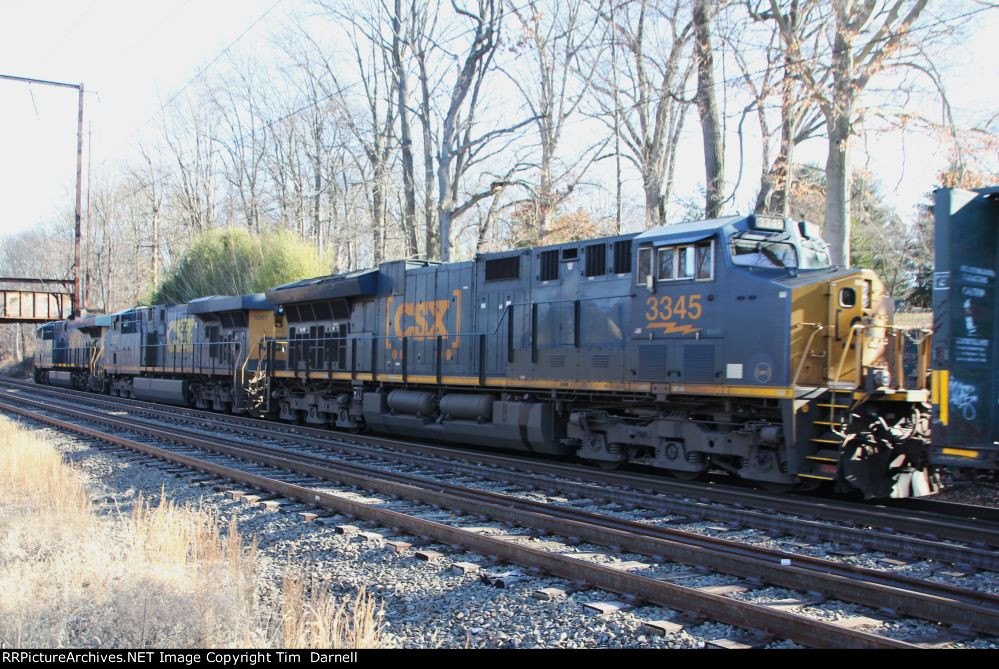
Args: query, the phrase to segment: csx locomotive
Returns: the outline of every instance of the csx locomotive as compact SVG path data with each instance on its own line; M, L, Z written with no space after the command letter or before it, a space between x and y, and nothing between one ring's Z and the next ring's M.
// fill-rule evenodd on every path
M656 228L642 233L481 255L470 261L444 264L410 260L387 262L373 269L300 281L258 295L202 298L185 305L159 305L43 325L35 368L36 381L104 393L332 427L548 455L573 455L608 468L628 463L659 469L684 479L719 470L781 490L827 482L874 497L921 495L935 487L926 465L930 411L927 385L929 348L925 334L893 327L893 303L873 271L833 267L815 225L778 218L738 216Z

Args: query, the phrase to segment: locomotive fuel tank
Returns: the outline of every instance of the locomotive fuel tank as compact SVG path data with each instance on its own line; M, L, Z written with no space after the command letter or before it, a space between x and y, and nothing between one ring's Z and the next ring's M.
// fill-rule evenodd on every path
M463 419L487 422L492 420L493 412L493 404L497 398L493 395L487 394L473 394L449 393L442 397L440 403L440 410L445 419Z

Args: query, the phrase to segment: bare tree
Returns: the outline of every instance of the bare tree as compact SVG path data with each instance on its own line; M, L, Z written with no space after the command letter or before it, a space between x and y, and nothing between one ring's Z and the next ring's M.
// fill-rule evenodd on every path
M424 251L427 258L435 258L440 247L437 211L435 148L438 136L435 130L434 101L442 75L438 73L433 61L440 5L436 0L421 3L413 0L407 24L406 41L413 55L419 87L419 101L416 107L416 115L420 122L422 139Z
M265 141L265 133L258 103L263 82L258 80L255 63L248 60L235 65L222 81L205 85L205 94L216 108L217 132L212 139L222 159L222 176L238 198L244 224L251 231L259 233L261 229L260 213Z
M752 100L743 113L755 110L761 132L762 158L759 190L754 209L757 213L778 213L785 216L790 215L788 195L794 182L795 147L818 134L824 127L824 118L807 85L802 82L798 71L806 63L802 45L811 43L821 34L824 17L821 12L822 5L816 0L791 0L782 4L772 0L746 0L743 6L747 16L738 15L735 19L737 23L749 18L757 25L770 26L769 42L763 50L763 68L746 57L744 45L734 41L732 51ZM772 132L768 114L769 99L779 95L779 119L776 157L771 158ZM742 138L740 121L740 143Z
M138 148L143 161L142 167L130 169L130 178L137 186L137 196L141 194L146 202L143 219L149 222L150 238L148 242L152 275L152 282L154 286L159 283L161 260L161 238L164 178L160 167L150 147L143 145Z
M467 193L464 189L466 178L472 167L499 153L495 146L496 140L508 139L510 135L531 122L530 118L481 133L476 132L476 116L483 102L484 82L493 70L504 16L503 0L478 0L475 12L464 9L452 0L452 10L470 23L472 36L467 50L460 60L458 71L445 106L437 155L437 173L438 191L437 210L440 227L440 260L447 262L450 257L450 234L452 222L481 201L497 194L510 183L507 179L497 178L477 192Z
M399 140L402 162L404 202L402 208L402 224L406 234L407 243L406 256L417 254L415 171L413 152L413 139L410 125L409 94L408 84L409 78L408 68L404 63L404 50L407 44L404 32L403 0L394 0L391 15L391 60L394 86L397 98L396 104L399 118ZM411 14L415 9L416 2L411 2Z
M537 183L530 185L531 194L528 203L532 210L531 230L521 238L534 242L544 238L550 226L552 217L570 196L589 167L611 139L601 138L567 157L560 154L560 146L567 122L574 116L587 96L600 59L597 34L601 21L599 12L602 7L602 0L591 15L584 15L585 3L581 0L567 0L563 2L555 2L547 14L535 4L522 7L511 2L511 9L519 24L519 35L513 47L527 56L524 68L509 73L511 81L518 87L534 119L540 152Z
M666 218L666 205L672 193L676 151L689 101L682 95L692 72L692 61L689 57L693 21L684 15L684 2L652 3L648 0L629 0L603 14L610 30L609 37L622 46L628 57L620 59L620 81L611 81L606 72L595 87L600 94L596 98L602 117L609 126L619 117L627 158L640 173L645 197L645 228L663 224Z
M807 46L788 25L781 25L790 59L788 63L816 102L823 116L828 140L828 149L825 169L827 186L824 235L831 248L834 263L847 265L850 258L850 212L851 144L864 114L859 101L872 78L897 64L904 49L911 44L910 33L926 6L926 0L835 0L827 6L817 5L822 13L814 15L822 27L813 44ZM771 0L772 13L779 23L786 14L779 11L776 0Z
M163 138L171 160L174 164L173 177L174 187L170 190L179 214L189 233L198 232L210 226L215 220L215 188L217 153L212 137L216 135L213 128L217 121L211 109L193 102L188 108L177 111L168 119L164 118Z
M384 6L378 4L373 15L343 9L328 3L323 3L335 18L349 22L348 29L354 61L359 79L356 85L346 84L331 60L322 54L321 46L312 42L325 71L323 78L319 80L328 98L337 102L342 111L341 119L354 138L367 164L367 169L358 162L358 168L369 173L367 197L371 213L374 263L380 263L384 257L388 208L387 189L397 146L395 125L399 110L396 83L394 79L391 48L386 48L393 38L384 36L387 23ZM351 108L354 97L350 92L356 87L360 88L364 114L354 115ZM415 236L409 235L411 243Z

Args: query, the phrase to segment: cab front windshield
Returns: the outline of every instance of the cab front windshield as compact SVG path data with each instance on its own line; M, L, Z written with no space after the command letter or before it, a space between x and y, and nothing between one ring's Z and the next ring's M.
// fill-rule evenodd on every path
M748 230L733 234L730 238L730 249L733 263L738 266L783 269L816 269L830 267L829 255L824 243L807 240L798 240L784 232L770 232L758 230Z

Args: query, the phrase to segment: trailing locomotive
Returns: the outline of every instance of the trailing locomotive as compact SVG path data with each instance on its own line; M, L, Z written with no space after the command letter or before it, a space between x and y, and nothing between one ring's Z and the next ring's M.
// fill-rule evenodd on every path
M86 327L90 342L51 341L84 367L39 356L35 378L56 383L67 370L75 387L353 430L362 429L483 447L575 456L609 467L632 462L688 479L716 469L781 490L827 482L874 497L920 495L934 489L926 468L929 420L928 339L913 341L892 324L892 303L874 272L833 267L815 226L776 218L750 216L714 219L595 240L481 255L471 261L445 264L408 260L388 262L373 269L301 281L256 296L203 298L187 305L135 308ZM908 345L919 362L908 376L903 362Z

